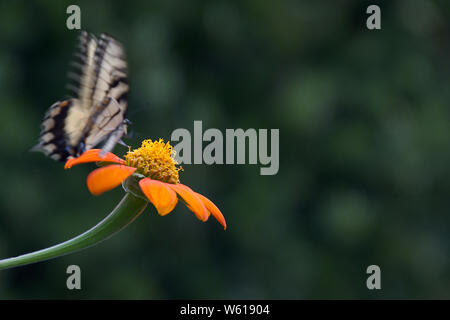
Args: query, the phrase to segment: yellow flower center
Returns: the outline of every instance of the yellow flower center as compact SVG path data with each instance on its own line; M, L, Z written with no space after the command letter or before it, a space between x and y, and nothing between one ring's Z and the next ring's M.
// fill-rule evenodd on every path
M174 158L175 152L169 142L165 143L162 139L155 141L149 139L143 141L141 147L128 152L125 156L126 165L137 168L136 172L155 180L157 180L173 184L179 183L179 172L183 168L175 166L178 164Z

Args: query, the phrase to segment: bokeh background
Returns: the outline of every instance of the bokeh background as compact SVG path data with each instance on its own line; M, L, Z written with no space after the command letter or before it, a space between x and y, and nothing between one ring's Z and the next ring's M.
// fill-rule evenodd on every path
M150 205L139 219L117 235L95 247L54 260L0 272L0 299L317 299L351 299L450 298L450 89L450 2L421 0L371 1L112 1L0 1L0 187L0 259L51 246L87 230L109 213L124 194L120 187L99 197L91 196L85 186L85 177L94 166L85 165L65 172L61 164L27 150L37 142L41 120L49 105L66 95L66 75L79 32L66 29L67 5L79 4L82 14L82 28L97 34L108 32L123 42L128 53L131 86L128 117L133 123L128 143L136 147L143 138L169 138L175 128L193 129L193 120L203 120L203 128L280 128L280 170L276 176L260 176L258 165L185 165L181 181L213 200L223 211L229 226L225 232L214 219L202 224L181 204L170 215L161 218ZM75 263L82 269L82 291L69 291L66 287L66 268ZM382 31L369 31L365 26L369 4L379 4L382 12ZM366 267L372 264L381 266L382 290L369 291L366 287ZM123 154L127 150L117 145L116 154Z

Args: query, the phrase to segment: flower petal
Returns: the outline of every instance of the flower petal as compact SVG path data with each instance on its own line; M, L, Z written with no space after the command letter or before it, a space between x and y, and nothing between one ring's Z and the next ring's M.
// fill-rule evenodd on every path
M100 161L105 162L109 162L123 164L125 163L125 161L112 153L108 152L103 156L100 156L101 149L92 149L85 151L83 154L76 158L73 158L68 160L65 165L65 169L68 169L75 165L77 165L83 163L96 162Z
M186 202L189 209L194 212L198 219L204 222L209 218L209 213L203 203L193 190L186 186L182 184L166 184L171 188Z
M198 193L196 193L196 194L204 204L207 209L215 218L224 228L225 230L227 226L225 219L221 212L214 203L204 196Z
M137 169L123 165L109 165L107 166L96 169L89 174L87 178L87 185L90 192L94 195L99 195L106 191L108 191L118 186Z
M142 191L149 200L149 201L153 203L159 214L163 216L171 212L177 204L178 200L177 196L175 191L168 187L166 183L148 178L145 178L138 181Z

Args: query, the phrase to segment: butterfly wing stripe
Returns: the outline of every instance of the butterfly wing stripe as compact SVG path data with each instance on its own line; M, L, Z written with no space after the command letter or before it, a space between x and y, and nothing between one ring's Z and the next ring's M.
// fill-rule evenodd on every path
M124 112L125 113L127 105L127 97L129 86L124 82L119 82L115 87L111 87L109 91L108 96L109 96L114 99L118 102L121 108L122 112Z
M81 101L79 107L89 110L91 109L91 98L94 86L95 86L95 52L97 49L97 41L94 36L86 32L82 32L80 38L80 52L83 57L83 66L79 82L79 86L78 97Z
M111 152L115 145L120 141L122 136L126 134L127 128L127 124L123 121L115 131L110 134L107 140L103 146L100 155L102 157L107 154L105 153Z
M103 100L106 96L110 96L116 99L117 97L109 95L109 92L115 83L119 83L126 80L127 65L125 59L125 55L124 50L121 44L111 37L105 34L101 34L95 56L96 69L95 76L95 89L92 93L92 100L97 103Z
M31 149L33 151L40 151L56 160L64 160L70 155L66 148L64 128L64 121L72 104L71 100L66 100L62 101L59 101L52 105L47 112L41 127L41 132L38 144Z
M115 99L109 99L107 105L97 117L96 122L97 126L93 126L86 139L86 148L97 145L99 143L104 140L121 126L124 121L124 115L122 111L120 106ZM122 137L123 131L118 137L117 142Z
M123 117L120 110L117 110L114 114L106 116L103 121L105 123L99 122L98 125L98 129L103 130L105 130L108 124L110 124L116 117L121 116L121 117L123 121Z

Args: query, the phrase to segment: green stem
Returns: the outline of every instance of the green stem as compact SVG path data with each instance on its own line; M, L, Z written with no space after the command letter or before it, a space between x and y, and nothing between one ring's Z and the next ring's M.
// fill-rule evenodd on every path
M0 270L4 269L38 262L62 256L97 244L107 239L125 227L139 216L143 211L148 203L144 200L127 193L113 211L105 218L91 229L69 240L48 248L11 258L0 260Z

